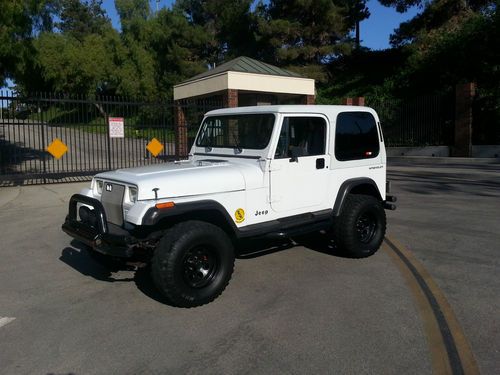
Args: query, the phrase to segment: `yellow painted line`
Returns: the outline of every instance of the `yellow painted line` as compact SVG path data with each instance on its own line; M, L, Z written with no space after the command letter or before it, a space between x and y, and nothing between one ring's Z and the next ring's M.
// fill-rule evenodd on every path
M436 374L458 374L475 375L480 373L468 341L450 305L442 292L423 265L416 259L412 253L396 240L386 237L382 248L392 259L398 267L413 294L423 322L424 331L429 344L433 371Z

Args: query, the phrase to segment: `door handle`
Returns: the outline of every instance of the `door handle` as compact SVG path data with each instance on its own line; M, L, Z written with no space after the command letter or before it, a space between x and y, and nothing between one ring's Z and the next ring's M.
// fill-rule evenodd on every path
M325 159L323 158L319 158L317 159L316 160L316 169L324 169L325 167Z

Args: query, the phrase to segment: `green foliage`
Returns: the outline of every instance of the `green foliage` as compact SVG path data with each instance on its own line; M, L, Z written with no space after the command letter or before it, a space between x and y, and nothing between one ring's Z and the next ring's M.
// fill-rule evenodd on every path
M116 83L117 78L114 63L108 47L113 44L112 39L118 37L115 31L111 30L104 37L93 33L83 37L81 41L70 35L50 33L42 33L34 42L34 47L38 57L37 63L43 78L52 91L71 93L95 94L97 92L107 92L110 86Z
M104 10L101 8L102 0L88 0L82 2L78 0L60 0L59 4L58 4L60 11L59 15L60 21L55 24L58 29L63 33L82 41L84 37L90 34L99 34L111 27L109 20L106 15Z
M32 65L31 44L33 34L52 28L52 13L54 9L54 5L51 1L19 0L2 0L0 7L0 85L4 85L6 77L14 78Z
M421 6L423 10L412 19L400 25L392 37L394 48L386 51L360 51L337 59L328 67L332 81L327 85L319 85L318 90L319 101L339 101L342 97L365 96L372 102L382 100L394 102L398 98L405 98L428 94L453 92L456 84L467 82L477 82L483 95L499 96L495 94L500 90L500 50L498 46L500 23L495 2L482 0L475 1L443 0L426 1L380 0L384 5L393 6L401 12L414 5Z
M175 5L175 9L179 11L187 18L191 25L197 26L202 28L207 37L203 54L206 59L209 63L220 63L228 59L242 55L254 55L257 51L255 32L256 25L255 18L251 11L252 0L178 0Z
M410 20L402 23L391 37L391 43L395 46L399 46L411 43L416 42L423 36L429 33L435 32L446 33L453 32L461 21L472 14L482 14L493 6L496 7L494 0L434 0L430 1L420 0L379 0L383 5L395 7L398 11L403 12L412 6L418 6L423 10Z
M494 1L478 1L436 0L425 4L424 10L411 20L401 25L392 38L394 45L402 45L408 57L399 73L394 78L399 89L416 94L420 93L450 91L459 83L475 81L482 87L496 87L500 86L499 66L500 62L500 53L498 48L499 32L499 21L497 9Z
M158 85L163 88L164 96L169 97L171 94L171 86L204 71L204 66L202 56L206 44L209 38L201 26L191 25L180 12L163 9L156 16L152 21L151 30L149 37L148 44L153 55L157 68L156 73Z
M499 16L496 2L491 0L379 0L382 4L403 12L413 6L419 6L421 11L412 19L400 25L392 37L393 49L385 51L371 51L355 47L351 33L361 21L370 15L365 0L275 0L255 2L251 0L177 0L172 8L152 12L149 0L116 0L115 5L120 18L121 30L114 30L102 7L102 0L2 0L0 15L0 83L12 77L21 91L54 91L72 93L170 99L172 94L172 86L205 70L209 64L218 64L240 55L250 56L280 66L317 80L318 103L339 103L345 96L363 96L379 100L451 90L456 83L476 80L483 91L492 96L500 94Z
M262 40L267 47L268 59L278 64L287 65L321 64L330 60L336 55L349 53L352 46L347 36L351 26L348 21L349 8L343 1L321 0L271 0L267 6L263 8L263 17L259 18L258 29Z
M147 36L148 27L146 27L151 16L151 12L148 0L115 0L115 6L120 18L121 27L124 35L131 35L138 40L144 40Z
M327 104L328 103L336 104L340 103L342 98L364 96L378 97L391 100L397 88L394 77L397 75L407 59L407 54L401 49L393 49L381 51L372 51L365 49L361 49L348 56L344 56L336 60L329 65L329 76L333 78L325 85L318 85L318 102Z

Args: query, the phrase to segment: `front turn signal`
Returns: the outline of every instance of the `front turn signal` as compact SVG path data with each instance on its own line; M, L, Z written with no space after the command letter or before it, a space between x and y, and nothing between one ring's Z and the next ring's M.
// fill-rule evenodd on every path
M158 203L154 206L158 209L167 209L172 208L176 205L175 204L174 202L165 202L163 203Z

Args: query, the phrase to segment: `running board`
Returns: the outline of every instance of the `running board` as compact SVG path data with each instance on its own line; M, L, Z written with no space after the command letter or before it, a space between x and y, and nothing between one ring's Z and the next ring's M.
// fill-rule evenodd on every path
M271 232L264 235L261 237L268 239L283 239L290 238L307 234L317 231L329 229L331 225L331 221L326 220L324 221L318 222L311 224L290 228L288 228L285 230L275 232Z

